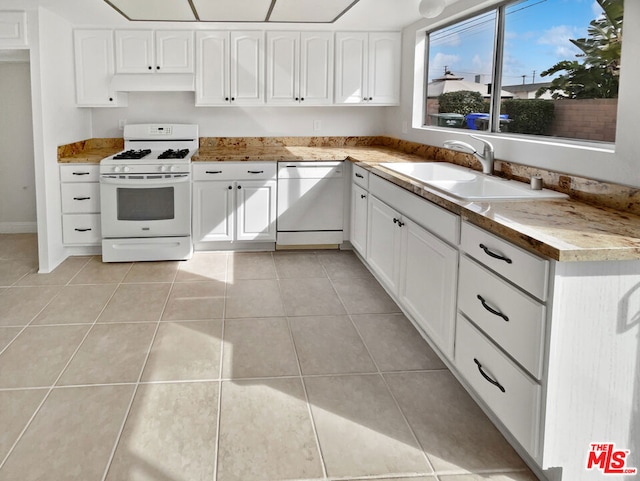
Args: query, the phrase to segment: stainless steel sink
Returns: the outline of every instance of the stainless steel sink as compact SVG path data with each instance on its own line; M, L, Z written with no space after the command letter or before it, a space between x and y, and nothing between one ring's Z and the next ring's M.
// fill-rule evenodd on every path
M423 183L428 187L458 199L468 201L498 201L560 199L567 198L566 194L546 189L538 190L532 190L529 185L521 182L489 176L460 166L436 162L416 163L409 162L405 163L384 163L379 165Z

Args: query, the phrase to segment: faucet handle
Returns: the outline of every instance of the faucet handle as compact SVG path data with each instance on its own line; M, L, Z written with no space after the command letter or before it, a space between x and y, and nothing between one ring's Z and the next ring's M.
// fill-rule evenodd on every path
M485 152L487 150L491 152L495 151L494 150L494 148L492 144L488 141L474 135L470 134L470 137L483 143L484 144L484 148Z

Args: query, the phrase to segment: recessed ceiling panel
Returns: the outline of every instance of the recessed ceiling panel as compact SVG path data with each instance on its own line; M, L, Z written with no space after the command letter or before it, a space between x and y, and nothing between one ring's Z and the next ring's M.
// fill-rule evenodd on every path
M192 0L195 8L201 21L232 22L264 22L267 16L272 2L272 0Z
M188 0L105 0L130 20L143 21L195 21L196 19Z
M328 23L332 22L342 15L342 14L359 0L277 0L269 19L270 22L322 23Z

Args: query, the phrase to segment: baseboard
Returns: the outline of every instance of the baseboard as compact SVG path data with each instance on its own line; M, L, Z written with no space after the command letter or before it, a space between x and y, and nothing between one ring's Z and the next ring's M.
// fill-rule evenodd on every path
M7 234L30 233L37 233L37 222L0 222L0 234Z

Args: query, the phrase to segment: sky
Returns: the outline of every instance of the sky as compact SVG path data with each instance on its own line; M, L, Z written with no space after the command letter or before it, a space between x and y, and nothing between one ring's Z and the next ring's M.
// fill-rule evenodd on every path
M503 85L512 85L526 83L550 81L551 77L541 77L540 73L562 60L573 60L579 51L568 39L587 37L587 30L590 22L601 15L602 10L594 0L526 0L507 7L507 15L503 72ZM495 26L495 12L490 12L432 34L430 47L429 80L441 76L446 65L453 73L472 81L477 74L483 75L481 83L489 83L492 66L493 37Z

